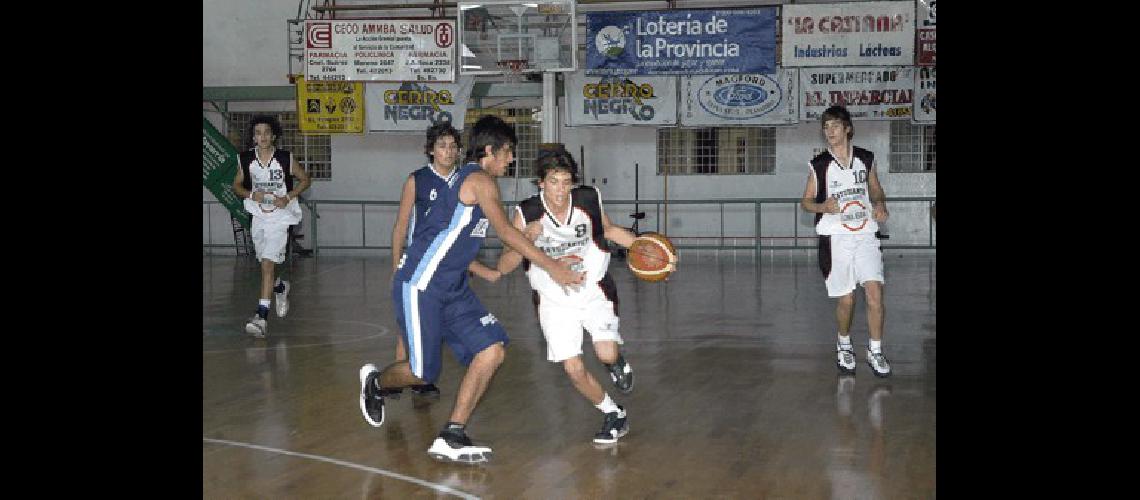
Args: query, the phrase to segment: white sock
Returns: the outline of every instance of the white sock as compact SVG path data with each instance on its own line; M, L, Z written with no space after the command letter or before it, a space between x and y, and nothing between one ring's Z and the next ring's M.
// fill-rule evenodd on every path
M607 392L602 402L594 406L604 413L608 413L620 411L617 405L611 398Z
M869 349L874 353L881 353L881 340L869 339Z
M851 342L850 335L844 335L841 333L837 334L838 338L838 342L843 345L846 346L850 346Z
M271 304L271 300L269 299L259 299L259 306L264 306L268 308Z

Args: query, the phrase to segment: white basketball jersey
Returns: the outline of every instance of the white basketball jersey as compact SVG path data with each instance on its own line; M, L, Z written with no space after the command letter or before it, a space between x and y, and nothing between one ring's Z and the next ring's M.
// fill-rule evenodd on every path
M276 197L283 197L287 195L285 175L289 166L282 166L274 156L270 156L269 162L264 165L255 153L248 167L251 180L252 191L260 191L273 193ZM244 208L255 217L261 218L267 221L295 224L300 222L302 215L300 206L296 199L291 200L284 209L280 209L271 204L260 203L264 200L253 200L246 198L243 202Z
M819 182L826 182L826 197L837 197L840 210L839 214L824 213L816 225L817 234L823 235L875 233L878 229L878 224L873 219L867 179L872 165L865 165L863 160L852 151L849 155L851 165L843 166L833 154L827 167L825 179L816 178L817 186ZM809 161L809 169L815 171Z
M575 206L572 190L569 202L571 208L566 219L558 220L546 203L541 192L537 196L546 211L540 219L542 226L542 235L533 243L554 259L569 255L576 256L583 259L572 267L577 271L585 271L586 275L582 287L576 292L571 291L568 297L562 287L554 282L546 271L536 265L530 265L527 274L532 288L545 296L561 302L575 299L580 296L585 297L587 292L592 296L599 290L597 284L607 272L611 253L601 250L600 245L606 245L605 241L595 242L593 236L596 224L603 224L600 220L594 221L581 206ZM604 213L601 209L600 193L598 197L599 213ZM522 206L516 208L522 217Z

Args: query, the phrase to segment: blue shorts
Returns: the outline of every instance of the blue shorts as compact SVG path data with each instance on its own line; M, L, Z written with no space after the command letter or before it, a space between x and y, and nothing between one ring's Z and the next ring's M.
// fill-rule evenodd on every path
M442 296L421 291L408 283L394 279L392 294L397 323L403 332L408 354L408 360L413 374L428 383L434 383L438 378L441 368L442 343L446 342L460 364L467 366L477 354L493 344L501 342L505 347L509 341L506 333L498 321L480 302L469 287Z

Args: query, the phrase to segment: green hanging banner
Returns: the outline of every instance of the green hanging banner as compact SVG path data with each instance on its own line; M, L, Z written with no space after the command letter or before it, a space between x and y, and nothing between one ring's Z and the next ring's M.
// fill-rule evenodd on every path
M203 184L231 213L244 227L250 228L251 216L243 207L243 201L233 191L232 184L236 174L238 152L216 129L207 119L203 117Z

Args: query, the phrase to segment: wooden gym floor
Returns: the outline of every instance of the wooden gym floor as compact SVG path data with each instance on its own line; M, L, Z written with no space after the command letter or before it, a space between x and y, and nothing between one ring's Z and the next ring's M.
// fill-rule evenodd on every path
M251 259L232 256L203 256L203 492L205 498L860 498L934 498L936 469L936 254L932 251L885 251L886 352L895 372L889 379L877 379L863 360L867 336L864 302L860 288L852 331L859 364L854 378L836 376L834 300L827 297L813 251L766 251L756 260L750 252L682 252L679 272L666 283L638 282L617 258L610 265L618 288L625 354L636 374L633 393L625 396L614 389L587 341L583 347L588 368L615 400L627 408L631 431L615 445L595 447L590 438L602 424L602 414L575 391L559 365L548 363L525 277L519 270L495 285L473 279L476 293L512 337L505 360L469 422L469 436L494 448L494 460L482 466L433 461L425 451L448 417L463 370L445 349L439 401L407 394L388 403L386 423L378 429L365 424L358 406L358 368L367 361L382 366L393 360L396 329L389 292L391 260L387 257L327 256L295 259L289 264L292 286L290 315L280 320L271 307L268 340L254 340L244 333L243 324L255 307L259 273ZM485 251L479 260L493 263L498 251Z

